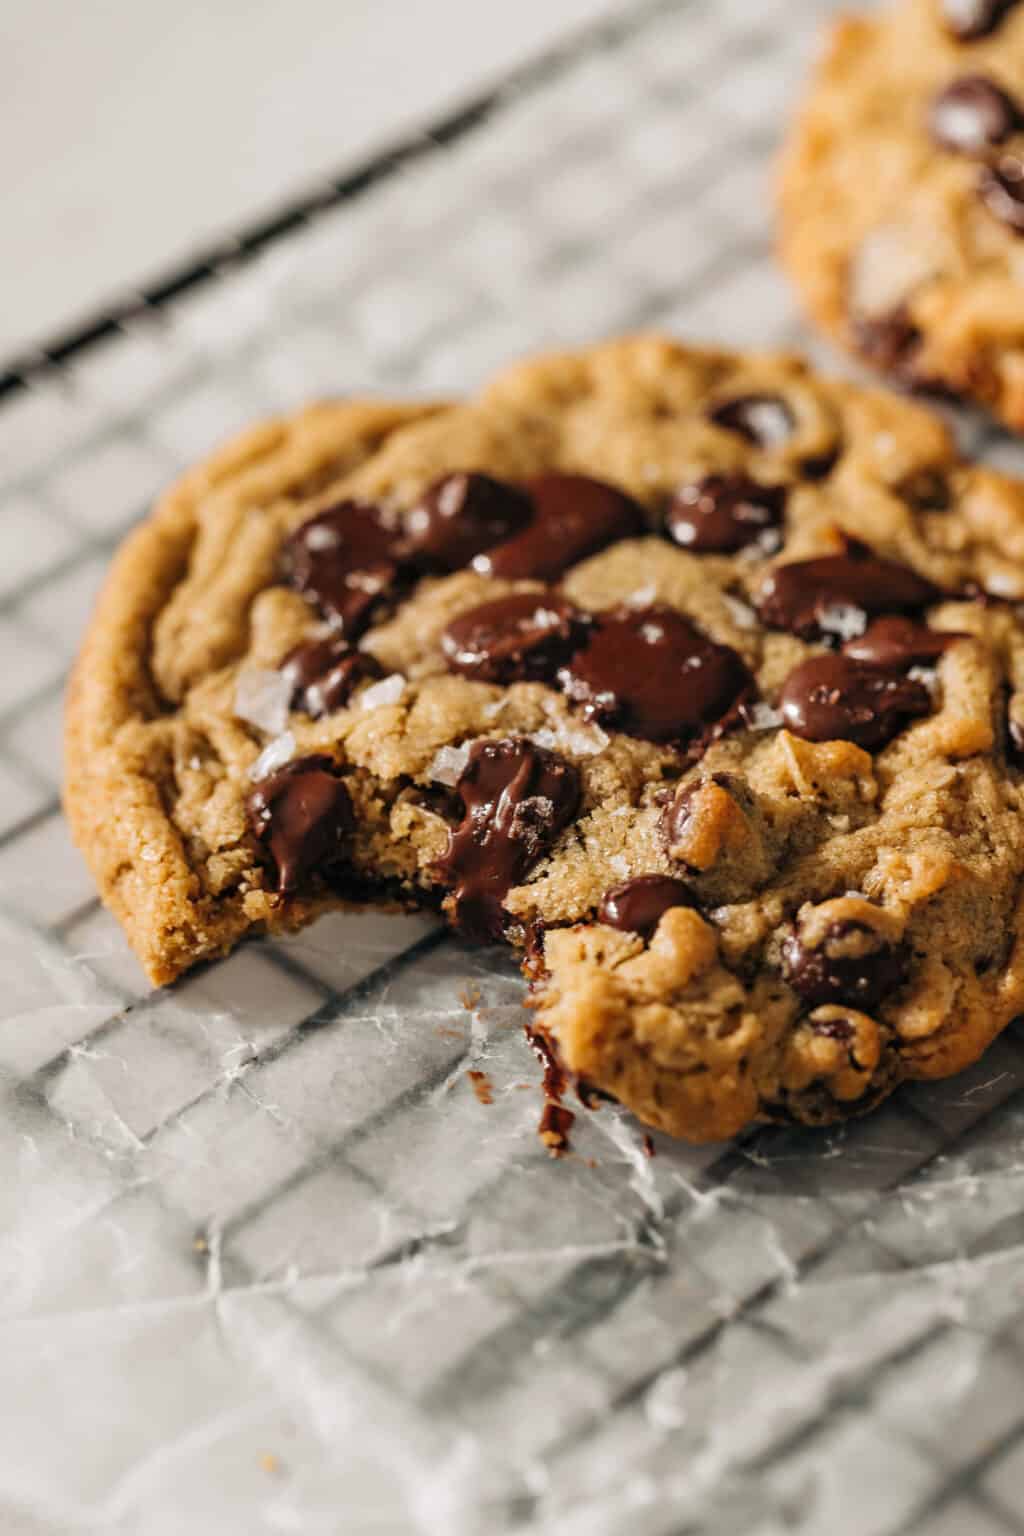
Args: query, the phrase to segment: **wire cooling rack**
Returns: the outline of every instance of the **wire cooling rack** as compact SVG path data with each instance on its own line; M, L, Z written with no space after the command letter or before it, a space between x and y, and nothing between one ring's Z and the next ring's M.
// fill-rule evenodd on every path
M1021 1531L1024 1490L1024 1041L1012 1030L963 1078L908 1090L868 1120L825 1135L772 1130L699 1151L659 1141L649 1160L635 1124L610 1106L580 1120L573 1156L553 1165L534 1138L538 1103L512 963L462 946L427 919L335 916L297 939L251 946L167 992L149 993L69 843L57 802L61 681L112 548L174 473L246 420L323 392L462 392L516 353L643 325L744 346L804 341L770 254L766 169L828 3L805 0L653 0L581 35L436 128L11 370L0 397L0 1009L0 1384L0 1524L6 1536L435 1533L442 1536L783 1536L988 1536ZM980 447L1019 466L1021 454L989 431ZM476 1096L469 1071L486 1073L492 1103Z

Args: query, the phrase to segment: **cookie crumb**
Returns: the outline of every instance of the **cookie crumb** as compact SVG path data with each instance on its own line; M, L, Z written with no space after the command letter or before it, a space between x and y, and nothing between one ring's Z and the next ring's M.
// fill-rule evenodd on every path
M467 1074L477 1100L483 1105L488 1106L493 1103L493 1091L491 1082L487 1074L480 1070L468 1070Z

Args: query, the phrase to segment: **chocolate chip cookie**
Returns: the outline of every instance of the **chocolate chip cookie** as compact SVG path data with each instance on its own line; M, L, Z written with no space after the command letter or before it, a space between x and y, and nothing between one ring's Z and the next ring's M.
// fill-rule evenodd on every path
M907 386L979 401L1016 430L1024 430L1024 7L1015 0L896 0L888 9L869 18L844 18L836 25L784 159L781 193L781 252L815 321L859 356Z
M1024 485L958 458L944 426L918 405L816 375L790 356L733 356L641 337L515 366L470 404L410 407L351 403L319 406L245 435L176 485L119 554L82 649L68 697L66 809L101 890L157 985L254 933L300 927L328 908L376 900L434 906L471 938L518 945L530 982L534 1036L581 1085L620 1099L648 1123L693 1140L726 1137L754 1119L826 1122L867 1109L903 1079L946 1076L971 1062L1024 1006Z

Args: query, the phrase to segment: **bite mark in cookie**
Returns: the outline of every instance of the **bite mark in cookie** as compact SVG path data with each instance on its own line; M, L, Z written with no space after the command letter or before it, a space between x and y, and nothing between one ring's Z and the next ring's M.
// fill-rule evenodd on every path
M450 833L447 848L436 866L440 880L452 888L451 911L455 924L469 936L481 940L502 938L508 918L501 904L508 891L541 859L576 813L580 799L580 777L572 764L521 737L474 744L456 787L465 812L459 826Z
M246 808L255 839L269 852L275 879L275 889L283 895L295 894L313 875L324 875L343 859L356 822L350 796L330 757L313 756L292 761L260 781L247 797Z

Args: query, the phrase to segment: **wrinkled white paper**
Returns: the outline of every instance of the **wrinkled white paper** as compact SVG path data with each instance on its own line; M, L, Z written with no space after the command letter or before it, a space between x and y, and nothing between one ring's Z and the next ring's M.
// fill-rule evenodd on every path
M208 1536L399 1536L680 1536L860 1536L1012 1530L1024 1488L1019 1436L1024 1307L1021 1036L1012 1030L974 1070L951 1083L909 1090L864 1122L821 1135L767 1129L735 1144L694 1150L656 1137L651 1159L636 1123L611 1105L578 1116L569 1157L553 1162L536 1137L540 1071L522 1035L521 984L508 957L468 949L424 919L337 916L291 942L252 945L165 993L150 993L67 841L56 803L61 677L114 544L171 473L252 416L326 391L460 392L512 354L646 324L745 345L785 342L800 334L769 255L766 165L827 2L681 1L619 12L622 30L584 42L469 133L325 214L251 263L204 285L0 404L0 574L13 573L5 604L0 769L0 1529L9 1536ZM989 438L985 450L1020 467L1020 451Z

